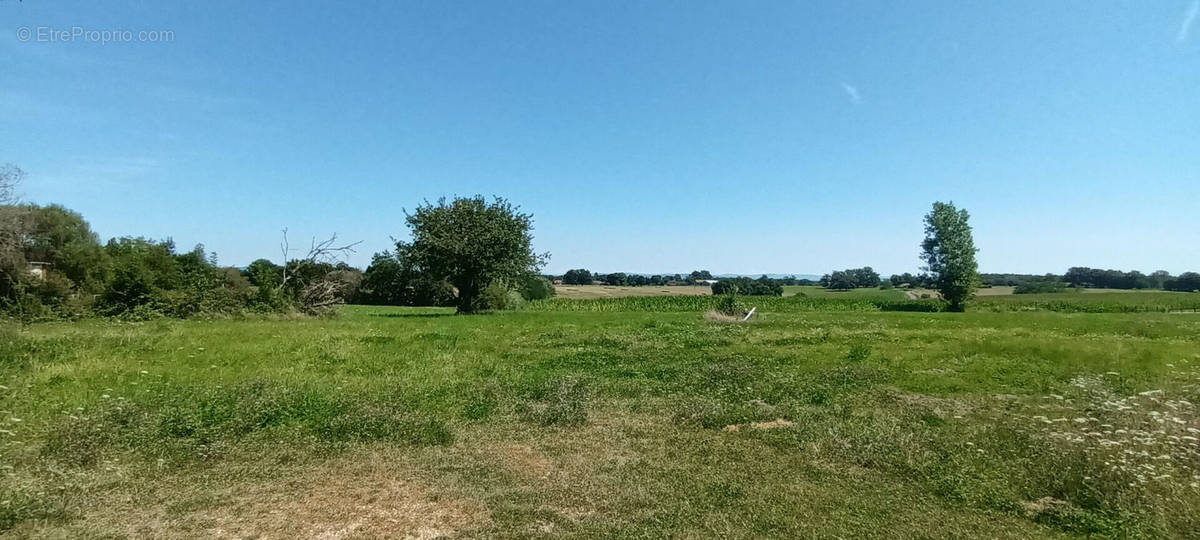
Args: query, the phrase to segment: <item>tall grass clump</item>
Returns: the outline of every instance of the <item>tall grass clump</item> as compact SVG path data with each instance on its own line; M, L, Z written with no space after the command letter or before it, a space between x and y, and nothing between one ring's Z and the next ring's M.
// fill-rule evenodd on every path
M149 457L178 462L210 457L233 444L250 440L285 441L312 438L331 443L347 443L378 440L415 445L446 445L454 439L451 431L439 418L387 400L349 397L335 390L312 384L289 385L257 378L230 386L185 386L166 384L154 386L146 396L102 403L58 420L46 427L40 452L41 457L70 467L91 467L113 451L133 451Z

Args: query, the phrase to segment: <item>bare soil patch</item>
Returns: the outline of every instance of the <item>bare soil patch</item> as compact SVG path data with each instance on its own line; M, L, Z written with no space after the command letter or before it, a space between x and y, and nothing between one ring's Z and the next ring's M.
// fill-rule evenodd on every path
M131 537L162 537L199 536L221 538L315 538L329 540L345 538L396 538L429 539L465 536L488 522L488 514L481 503L456 497L432 488L412 474L409 468L382 454L363 452L329 461L315 463L271 481L240 481L222 488L202 487L185 480L176 490L164 490L161 499L152 504L127 498L119 502L126 509L116 513L111 506L96 509L93 517L111 522L106 528ZM207 492L203 497L196 498L195 488ZM203 484L203 479L194 479L196 484Z
M745 424L731 424L724 427L722 431L733 432L739 431L744 428L757 429L774 429L790 427L796 425L796 423L782 418L777 418L776 420L763 422L752 422Z

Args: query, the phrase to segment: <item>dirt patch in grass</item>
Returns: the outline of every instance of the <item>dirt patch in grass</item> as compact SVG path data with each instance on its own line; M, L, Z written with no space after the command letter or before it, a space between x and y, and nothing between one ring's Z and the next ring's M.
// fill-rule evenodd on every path
M409 467L396 463L393 455L363 452L312 464L296 471L282 474L274 481L241 481L222 487L207 485L203 479L184 480L176 489L164 489L159 501L124 499L119 501L126 511L116 511L111 505L85 517L90 532L101 532L91 528L99 525L119 535L134 537L167 537L196 536L226 538L418 538L423 539L468 536L490 520L481 503L451 495L432 488L410 471ZM195 496L196 491L202 491L204 496Z
M542 452L527 444L511 443L497 445L489 450L488 454L495 459L506 469L522 477L542 479L548 477L554 471L554 466L551 462Z
M1050 497L1043 497L1035 501L1028 501L1022 504L1025 510L1032 514L1039 514L1069 505L1068 502Z
M706 312L704 316L705 320L711 323L726 324L734 324L743 322L744 316L728 315L711 309L710 311Z
M442 499L431 494L418 483L386 474L363 477L353 475L326 479L304 486L297 496L281 493L262 498L255 497L240 504L236 515L223 516L222 523L238 536L278 533L306 537L333 539L354 536L437 538L461 533L481 517L482 512L459 501Z
M960 417L967 414L971 411L970 405L959 400L944 398L909 392L905 392L897 390L893 397L900 405L928 410L933 414L941 418L954 417Z
M782 418L778 418L772 421L760 422L752 422L745 424L731 424L724 427L722 431L731 432L739 431L744 428L757 429L773 429L791 427L796 425L796 423Z

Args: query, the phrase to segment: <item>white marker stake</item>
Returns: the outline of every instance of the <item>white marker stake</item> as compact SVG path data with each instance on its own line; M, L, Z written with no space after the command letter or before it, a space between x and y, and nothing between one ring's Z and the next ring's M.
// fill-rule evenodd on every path
M756 306L749 311L745 317L744 316L743 322L747 321L755 314L756 308Z

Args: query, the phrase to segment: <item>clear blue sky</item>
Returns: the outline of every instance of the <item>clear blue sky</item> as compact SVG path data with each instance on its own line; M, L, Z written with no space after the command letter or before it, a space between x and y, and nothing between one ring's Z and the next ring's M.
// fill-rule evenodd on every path
M971 211L982 271L1058 273L1073 265L1168 271L1200 270L1200 1L860 2L561 2L324 2L128 2L0 0L0 162L14 162L29 172L24 194L37 203L57 202L81 212L101 236L172 236L182 248L202 241L227 264L242 265L260 256L278 259L279 228L288 226L295 242L330 233L365 242L352 263L362 266L404 232L402 209L444 195L501 194L536 215L535 247L552 253L551 271L583 266L598 271L820 272L867 264L885 273L917 270L922 216L934 200L951 200ZM70 31L172 30L171 42L39 41L38 28Z

